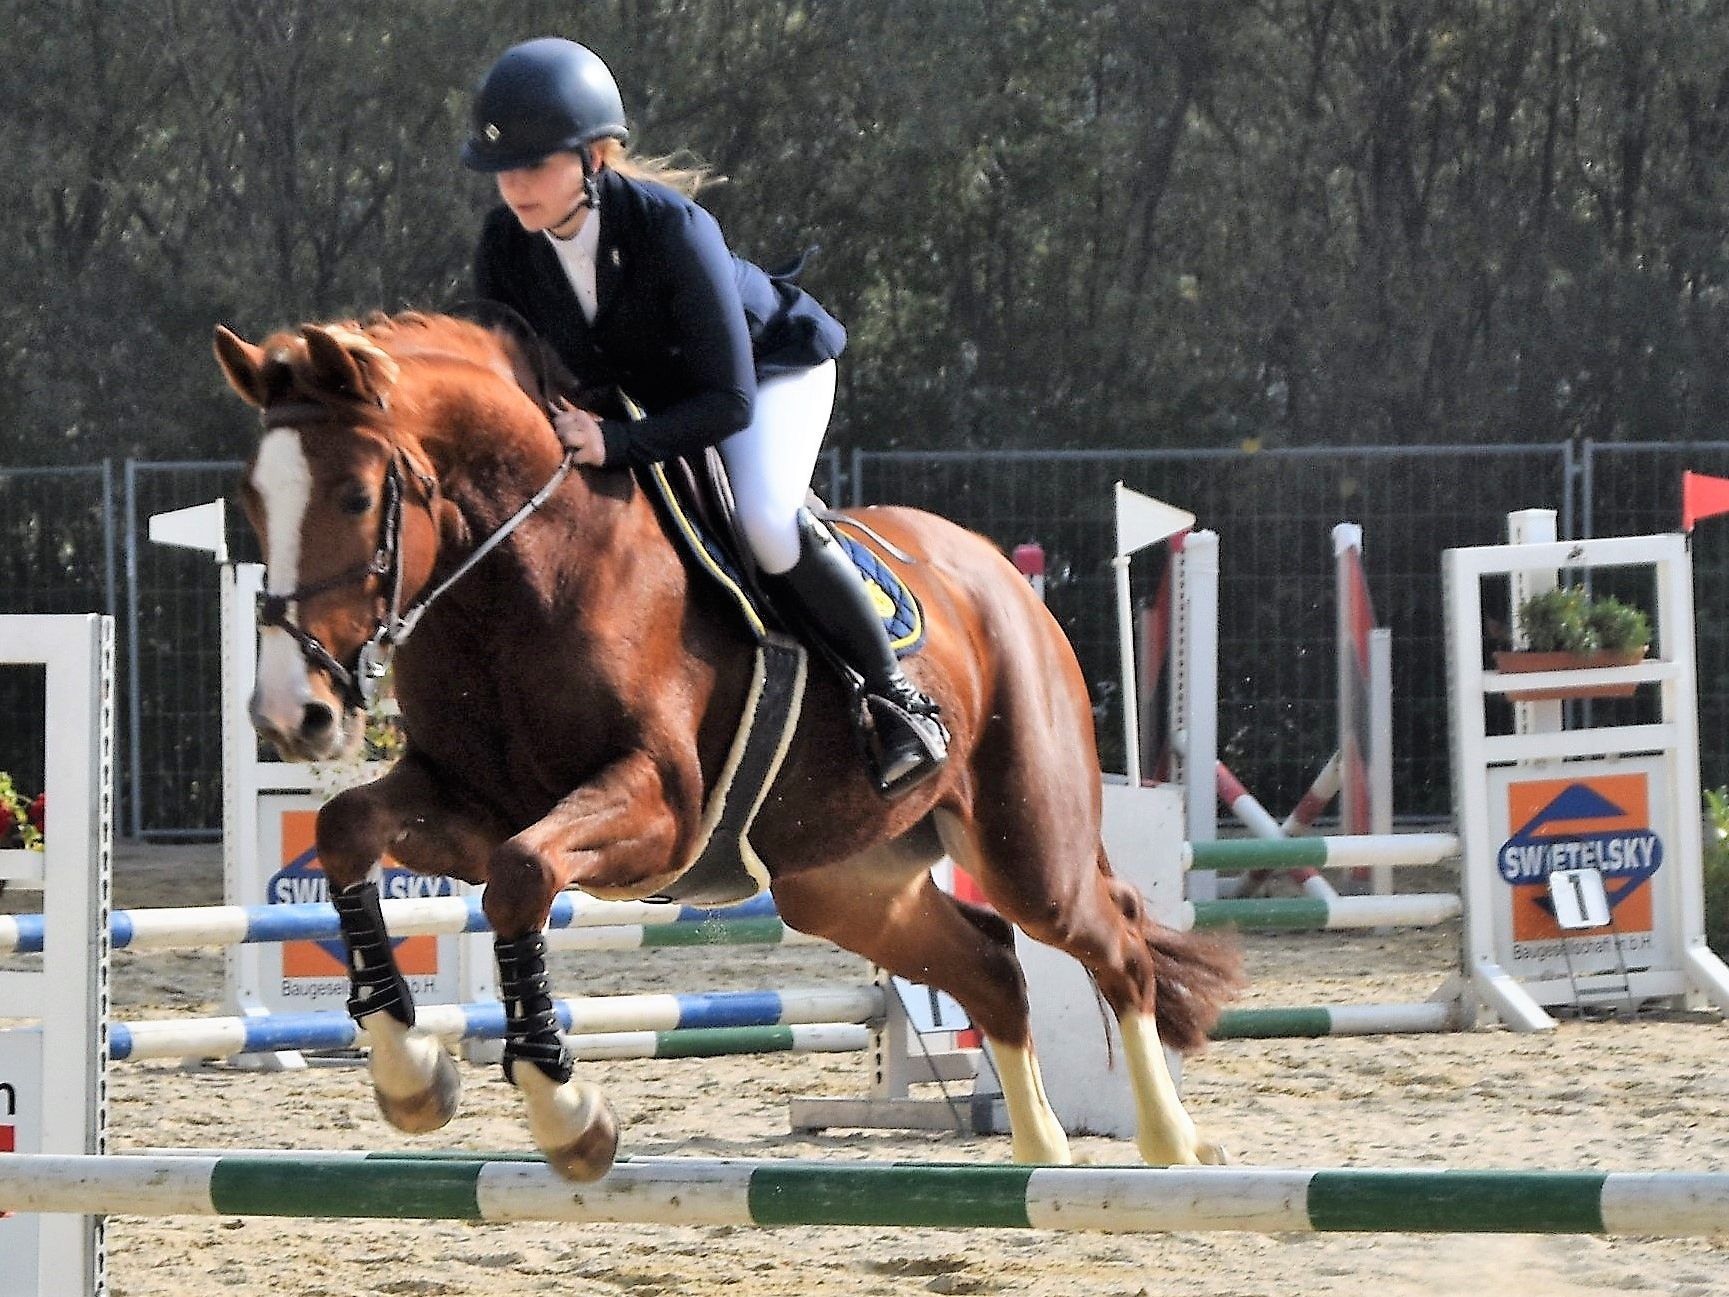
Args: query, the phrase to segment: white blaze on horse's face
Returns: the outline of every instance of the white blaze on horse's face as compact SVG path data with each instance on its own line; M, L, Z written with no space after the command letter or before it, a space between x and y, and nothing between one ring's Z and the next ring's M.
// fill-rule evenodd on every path
M300 577L302 532L312 491L312 473L297 430L277 427L266 432L256 455L250 483L257 496L263 516L267 593L286 595L296 590ZM317 703L308 666L298 643L282 628L268 627L261 630L256 686L250 709L255 726L275 741L292 745L305 727L308 706ZM288 614L291 620L298 614L291 604Z

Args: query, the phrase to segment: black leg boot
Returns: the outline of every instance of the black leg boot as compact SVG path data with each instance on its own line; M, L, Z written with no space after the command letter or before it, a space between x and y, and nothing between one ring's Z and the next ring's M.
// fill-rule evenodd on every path
M792 591L826 645L860 676L875 736L876 781L879 791L892 799L935 774L946 760L948 735L941 722L936 703L916 688L901 671L880 616L870 600L863 579L826 526L807 511L800 511L801 548L798 563L778 579Z
M376 1012L387 1012L405 1026L414 1027L416 1018L413 995L395 960L381 906L377 885L369 881L333 892L331 898L346 945L351 994L347 1006L350 1016L363 1026L365 1017Z

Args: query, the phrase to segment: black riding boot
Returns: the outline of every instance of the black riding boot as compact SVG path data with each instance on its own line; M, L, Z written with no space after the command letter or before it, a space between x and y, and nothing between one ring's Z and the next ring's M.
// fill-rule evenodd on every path
M830 649L861 677L874 732L877 787L887 797L897 797L936 773L946 760L948 735L940 720L936 703L916 688L902 672L880 617L867 592L864 580L825 525L806 511L800 511L801 546L798 563L778 579L796 595L806 615Z

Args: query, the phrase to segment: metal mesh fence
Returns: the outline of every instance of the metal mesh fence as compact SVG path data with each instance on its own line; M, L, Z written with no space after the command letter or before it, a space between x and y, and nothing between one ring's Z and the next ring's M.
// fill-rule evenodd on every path
M221 763L219 571L207 553L150 543L146 534L151 515L230 496L242 466L235 462L128 463L125 540L130 634L126 660L129 731L127 821L133 837L207 835L221 831ZM257 548L235 508L228 509L230 556L240 561L257 561Z
M0 468L0 614L59 614L115 611L116 586L113 473L107 462L85 467L29 469ZM44 673L41 668L0 667L0 771L9 772L27 797L41 790L43 779Z
M1123 768L1111 560L1114 549L1112 485L1115 481L1194 511L1199 524L1220 534L1220 754L1253 793L1278 814L1292 807L1335 747L1334 618L1331 527L1348 520L1364 527L1366 569L1380 623L1393 629L1396 806L1401 815L1445 815L1449 804L1439 554L1444 547L1500 542L1508 510L1527 506L1565 507L1570 461L1565 446L1513 446L1493 448L1354 448L1348 451L1027 453L1012 455L886 453L855 456L852 500L913 505L943 513L1006 547L1034 539L1046 549L1047 601L1075 645L1096 704L1105 767ZM1138 599L1150 598L1163 559L1156 554L1131 572Z
M1512 508L1558 507L1562 535L1637 534L1675 526L1682 468L1729 477L1729 442L1685 445L1586 445L1578 465L1566 446L1354 448L1346 451L1195 452L854 453L846 463L833 453L819 461L816 488L830 500L910 504L940 512L1008 547L1034 539L1046 549L1048 601L1075 644L1094 696L1105 765L1122 768L1113 588L1111 487L1115 481L1190 509L1221 537L1220 735L1222 756L1272 811L1288 811L1334 744L1332 525L1345 520L1363 525L1367 574L1379 620L1394 632L1396 803L1401 815L1445 816L1449 809L1439 554L1447 546L1499 543ZM123 785L126 823L134 836L214 834L220 826L220 692L218 575L206 555L149 544L144 533L151 514L231 495L238 463L148 464L128 464L122 483L109 468L0 471L0 611L120 613L128 743ZM1729 613L1728 524L1701 526L1695 540L1703 761L1707 784L1729 782ZM40 673L0 672L0 704L9 720L0 763L28 786L40 781ZM1133 565L1136 597L1150 600L1161 574L1162 551L1154 550ZM232 508L228 543L235 559L257 560L257 546Z

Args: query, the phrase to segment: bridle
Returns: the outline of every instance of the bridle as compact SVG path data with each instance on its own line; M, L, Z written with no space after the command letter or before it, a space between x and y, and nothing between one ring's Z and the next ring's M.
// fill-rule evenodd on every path
M429 509L435 509L439 493L437 478L414 467L403 449L390 438L392 454L386 472L379 535L372 558L336 574L283 593L260 595L258 606L259 626L283 630L294 640L308 664L328 675L346 710L368 711L376 699L392 653L404 644L431 605L542 506L574 467L574 452L567 452L550 479L515 513L468 555L447 578L404 610L402 550L406 482L411 474L426 493ZM378 577L389 590L388 603L368 639L358 648L353 666L346 666L314 635L288 617L289 605L352 584L363 584ZM315 402L279 402L260 410L265 428L298 427L339 417L337 409Z

